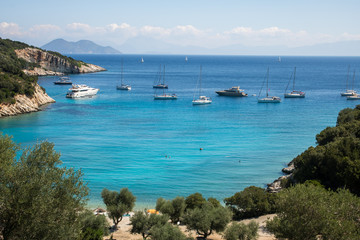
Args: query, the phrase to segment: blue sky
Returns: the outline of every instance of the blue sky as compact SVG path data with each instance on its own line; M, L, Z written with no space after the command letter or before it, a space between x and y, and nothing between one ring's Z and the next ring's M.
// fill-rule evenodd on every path
M289 47L295 47L344 41L360 40L360 0L345 0L341 1L329 0L301 0L296 1L288 0L226 0L222 1L208 0L195 0L171 1L149 0L117 1L113 0L93 1L67 1L13 0L9 1L3 0L0 9L0 36L26 42L33 45L40 46L56 38L63 38L70 41L77 41L83 39L91 40L103 45L109 45L119 47L131 38L157 39L170 44L185 46L189 45L212 48L239 44L246 46L274 46L283 45Z

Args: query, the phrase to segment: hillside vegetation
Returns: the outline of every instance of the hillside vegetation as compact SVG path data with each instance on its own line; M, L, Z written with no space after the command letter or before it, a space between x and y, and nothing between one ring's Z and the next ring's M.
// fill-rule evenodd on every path
M26 61L17 57L14 51L16 49L21 49L29 47L27 44L15 41L0 38L0 103L14 103L14 96L17 94L24 94L28 96L32 96L34 92L34 84L37 80L37 76L28 76L21 70L25 69L29 69L33 68L37 65Z

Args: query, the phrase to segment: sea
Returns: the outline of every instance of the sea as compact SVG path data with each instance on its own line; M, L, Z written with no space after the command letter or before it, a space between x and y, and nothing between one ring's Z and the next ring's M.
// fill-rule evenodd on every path
M311 146L316 146L316 134L328 126L335 126L338 112L345 108L353 108L360 102L348 100L339 93L346 90L346 81L352 89L354 71L360 72L360 57L313 57L281 56L281 62L278 56L222 56L170 55L124 55L70 55L74 58L104 67L107 71L88 74L74 74L69 76L75 84L84 84L101 89L95 97L75 100L64 98L69 86L53 85L58 77L50 76L40 77L38 82L56 102L45 106L43 111L0 119L0 132L13 136L13 140L26 148L43 141L54 142L56 151L60 152L63 166L81 169L90 190L88 207L103 206L101 192L104 188L117 191L126 187L136 196L136 209L153 208L159 197L167 199L199 192L205 197L214 197L220 201L250 186L264 187L282 175L281 170L288 162ZM165 68L165 82L170 86L166 93L175 93L179 99L170 101L154 100L153 84L157 81L160 66ZM304 99L283 99L284 93L296 66L295 89L307 92ZM227 89L239 85L249 97L237 98L217 96L215 91ZM199 96L199 85L200 65L202 69L201 94L212 98L212 105L192 106L192 99ZM282 103L257 103L261 88L261 97L269 90L269 94L281 97ZM132 91L123 91L115 89L121 78L121 63L123 63L123 80L132 86ZM354 88L359 90L360 84L359 77L355 75ZM264 82L269 67L268 88Z

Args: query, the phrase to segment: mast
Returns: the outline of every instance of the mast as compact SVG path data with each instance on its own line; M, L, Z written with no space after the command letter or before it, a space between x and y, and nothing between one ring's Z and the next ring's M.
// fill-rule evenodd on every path
M165 66L164 64L163 78L163 95L165 95Z
M199 94L201 97L201 84L202 70L202 65L200 65L200 72L199 81L200 83Z
M354 69L353 77L352 86L352 90L354 90L354 86L355 76L355 71Z
M266 86L267 88L266 93L266 97L268 97L268 86L269 72L269 68L268 66L267 73L267 82Z
M293 86L293 92L295 89L295 84L296 70L296 66L294 69L294 73Z
M346 90L348 90L348 83L349 77L350 65L348 65L348 70L346 84Z
M122 58L121 65L121 85L123 85L123 60Z

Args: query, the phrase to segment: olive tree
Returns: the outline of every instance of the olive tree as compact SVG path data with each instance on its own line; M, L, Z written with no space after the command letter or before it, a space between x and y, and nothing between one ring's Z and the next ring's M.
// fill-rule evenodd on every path
M168 221L169 219L167 215L148 214L141 211L137 211L130 219L130 223L132 227L131 229L131 233L134 234L141 234L144 240L145 240L151 235L150 230L153 226L158 225L165 225Z
M167 224L161 225L157 224L150 229L151 239L152 240L188 240L189 238L188 239L182 231L176 226L171 225L170 223L165 223Z
M165 200L161 198L157 199L156 210L157 210L164 214L166 214L169 216L172 223L175 224L180 221L180 219L184 213L185 207L185 199L182 197L177 197L172 200Z
M132 211L133 208L135 204L136 198L127 188L122 188L119 193L115 191L109 191L108 189L104 188L101 194L102 197L107 209L110 218L113 220L115 229L116 229L118 224L122 219L124 214L128 212Z
M48 142L44 142L37 144L33 147L25 149L21 149L19 145L13 142L10 137L0 135L0 234L4 240L11 239L76 239L80 236L79 212L85 206L88 189L82 178L83 175L81 171L61 166L60 154L54 151L54 144Z
M230 222L232 215L231 211L227 208L221 207L223 206L214 207L212 203L208 202L202 204L201 207L197 207L193 209L187 210L183 218L183 222L187 225L188 230L195 230L197 234L202 236L205 240L209 235L211 235L213 231L221 232L225 229L226 225Z

